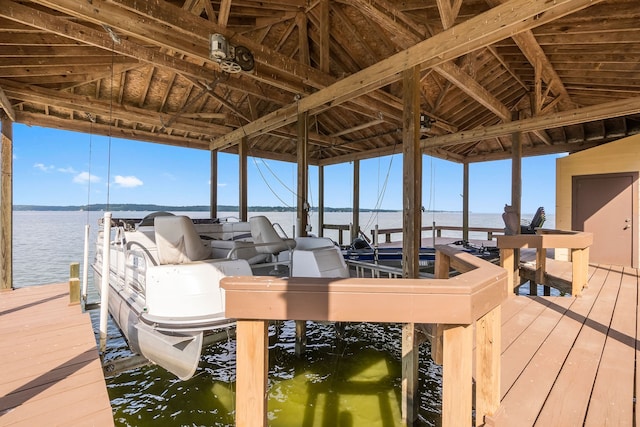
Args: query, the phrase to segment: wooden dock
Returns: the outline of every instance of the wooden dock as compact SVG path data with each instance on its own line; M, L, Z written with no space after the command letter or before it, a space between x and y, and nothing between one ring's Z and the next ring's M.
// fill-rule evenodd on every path
M588 285L580 297L511 296L502 306L502 352L501 405L497 413L485 422L487 426L629 426L640 425L640 408L636 408L635 397L640 390L640 376L635 362L640 350L638 339L640 332L638 292L640 278L639 269L590 265Z
M89 314L83 313L79 305L69 305L69 284L54 284L21 288L0 293L0 426L66 425L71 426L113 426L114 422L108 394Z

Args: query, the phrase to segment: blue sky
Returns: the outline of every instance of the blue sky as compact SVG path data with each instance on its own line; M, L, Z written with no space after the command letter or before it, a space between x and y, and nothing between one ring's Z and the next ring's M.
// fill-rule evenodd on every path
M210 169L210 153L206 151L111 138L110 145L107 137L15 124L13 130L14 138L14 204L51 205L82 205L89 203L116 203L145 203L176 206L209 204ZM360 204L362 208L402 209L402 156L396 155L360 161ZM248 162L249 206L295 206L296 164L251 158ZM509 160L470 164L470 210L474 212L501 213L505 204L510 202L510 182L511 164ZM462 211L462 165L425 156L423 160L423 204L427 209ZM537 156L523 159L522 213L532 213L541 205L549 213L555 213L555 156ZM353 194L353 164L325 166L325 207L351 207ZM218 157L218 204L225 205L238 205L238 156L221 153ZM318 206L318 169L312 166L309 171L310 205Z

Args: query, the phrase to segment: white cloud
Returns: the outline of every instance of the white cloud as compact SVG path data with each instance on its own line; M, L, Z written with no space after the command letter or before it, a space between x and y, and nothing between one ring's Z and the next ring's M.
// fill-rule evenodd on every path
M123 176L117 175L114 179L114 183L122 187L131 188L143 185L143 183L141 180L134 176Z
M170 173L166 172L165 171L162 175L166 178L172 181L176 181L177 180L176 176Z
M217 187L223 187L227 186L227 183L219 183L218 182ZM211 183L211 181L208 182Z
M52 165L47 166L42 163L36 163L32 166L35 168L39 169L44 172L48 172L56 168Z
M94 175L91 175L87 172L82 172L73 177L73 182L76 183L83 184L89 182L95 183L100 182L100 178Z
M59 172L73 174L77 174L77 171L71 167L66 167L68 168L58 168L57 171Z

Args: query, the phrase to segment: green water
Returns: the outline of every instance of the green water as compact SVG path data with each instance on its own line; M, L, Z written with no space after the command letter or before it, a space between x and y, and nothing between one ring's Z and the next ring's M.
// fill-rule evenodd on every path
M396 325L368 324L350 324L341 333L332 325L324 325L308 322L308 349L301 358L294 355L295 322L285 322L270 328L268 420L270 426L340 427L389 427L401 425L400 402L401 383L400 342L400 327ZM157 366L151 366L124 373L107 379L116 426L233 426L235 402L235 339L229 339L206 348L200 366L195 376L187 381L181 381ZM432 364L428 352L428 344L423 344L420 353L420 405L418 426L439 425L441 370ZM111 358L116 353L126 353L121 343L112 346Z

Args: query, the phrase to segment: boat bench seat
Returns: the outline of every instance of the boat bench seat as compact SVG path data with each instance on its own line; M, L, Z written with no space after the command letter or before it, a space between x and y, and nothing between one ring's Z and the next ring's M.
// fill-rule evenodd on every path
M158 254L158 261L160 265L171 264L183 264L212 258L212 254L211 247L200 238L190 217L177 215L178 216L159 216L154 219L155 238Z

